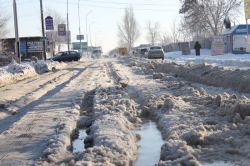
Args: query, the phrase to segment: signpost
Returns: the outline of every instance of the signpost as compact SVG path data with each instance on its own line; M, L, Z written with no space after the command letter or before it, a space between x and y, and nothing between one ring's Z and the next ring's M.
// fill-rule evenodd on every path
M66 36L66 24L58 24L58 36Z
M84 40L84 35L77 35L77 40L81 40L79 41Z
M54 30L53 18L51 16L47 16L45 19L46 30Z

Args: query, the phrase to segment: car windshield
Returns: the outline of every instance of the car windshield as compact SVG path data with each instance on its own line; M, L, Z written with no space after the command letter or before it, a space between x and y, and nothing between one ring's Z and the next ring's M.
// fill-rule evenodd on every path
M154 47L150 47L150 50L161 49L163 48L156 46Z

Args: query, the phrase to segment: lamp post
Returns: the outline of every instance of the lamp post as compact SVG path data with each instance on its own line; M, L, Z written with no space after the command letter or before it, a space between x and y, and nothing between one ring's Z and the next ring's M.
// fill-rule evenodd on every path
M20 42L19 37L18 24L17 11L16 4L16 0L13 0L13 8L14 18L15 34L15 51L16 55L19 59L19 63L21 63L21 59L20 48Z
M86 15L86 34L87 48L87 56L88 54L88 16L91 14L92 10L90 10Z
M82 40L81 35L81 27L80 14L80 0L78 0L78 12L79 26L79 30L80 44L80 52L82 50L82 46L81 41Z
M70 37L69 24L69 19L68 6L68 0L67 1L67 31L66 36L67 34L67 39L68 51L70 51Z

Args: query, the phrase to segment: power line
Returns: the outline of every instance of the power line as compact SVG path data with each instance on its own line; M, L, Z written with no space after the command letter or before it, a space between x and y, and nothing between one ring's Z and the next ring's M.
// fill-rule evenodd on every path
M122 10L127 7L116 7L104 6L100 5L84 4L80 4L80 6L91 7L101 8L106 9L111 9ZM169 9L149 9L145 8L141 9L137 8L134 8L135 11L149 11L162 12L175 11L177 10ZM61 2L59 3L63 2L59 0L52 0L54 1L50 1L50 3L52 2L56 3L54 2L58 3ZM69 2L69 4L74 5L78 5L77 3L73 2Z
M130 5L130 3L118 2L105 1L97 0L82 0L80 1L95 2L104 3L111 4L115 4L122 5L120 4L125 5ZM134 3L131 5L146 6L159 6L170 5L168 4L158 4L152 3L154 4L150 3L152 4L145 3L143 3L137 4L139 3Z

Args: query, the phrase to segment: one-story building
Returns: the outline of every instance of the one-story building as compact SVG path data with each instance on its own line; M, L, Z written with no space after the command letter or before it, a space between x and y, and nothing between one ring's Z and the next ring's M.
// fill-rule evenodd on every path
M246 51L248 42L247 41L247 35L250 34L250 25L247 26L246 24L243 24L235 26L230 29L226 29L224 33L223 34L224 37L225 53L242 54L244 54L248 52Z

